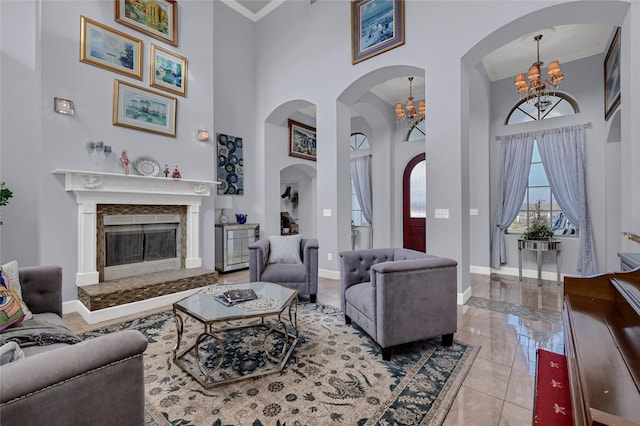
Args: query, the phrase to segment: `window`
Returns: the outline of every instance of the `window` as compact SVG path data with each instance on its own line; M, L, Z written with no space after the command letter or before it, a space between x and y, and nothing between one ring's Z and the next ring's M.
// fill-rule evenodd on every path
M351 189L352 211L352 226L369 226L369 224L364 217L361 206L358 200L352 178L351 179ZM370 148L367 137L361 133L353 133L351 136L351 150L354 151L368 149Z
M364 134L360 133L353 133L351 136L351 141L350 143L352 152L353 151L358 151L356 150L366 149L370 148L369 143L367 138Z
M411 128L407 134L406 141L408 142L418 140L424 140L426 135L425 130L425 123L423 117L419 122L414 124Z
M552 194L551 188L546 175L540 155L537 142L535 142L532 156L527 189L519 213L506 232L513 234L520 234L524 233L529 224L529 220L535 217L537 205L540 207L540 214L551 224L555 235L570 236L577 236L578 232L577 227L570 222L563 213Z
M575 114L579 111L577 103L566 94L558 93L553 94L537 100L522 100L515 106L509 114L506 123L506 125L539 120L556 117ZM538 118L538 101L540 104L540 115Z

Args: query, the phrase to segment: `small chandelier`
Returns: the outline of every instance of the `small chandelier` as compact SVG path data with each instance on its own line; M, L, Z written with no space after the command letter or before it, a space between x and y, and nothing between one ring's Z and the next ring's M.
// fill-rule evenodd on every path
M412 124L412 125L416 123L425 117L426 105L424 100L419 101L419 106L417 111L414 105L414 98L412 94L412 82L415 77L408 77L409 83L410 85L409 96L404 107L401 103L397 103L395 107L395 111L397 118L398 122L403 122L406 124Z
M547 72L549 78L543 81L541 78L541 73L540 69L543 64L540 60L539 43L543 36L542 34L538 34L533 38L536 43L537 49L537 61L530 66L528 73L528 83L524 73L517 74L514 84L521 98L535 103L538 109L538 114L540 114L541 108L544 104L546 100L545 98L551 94L557 88L559 84L564 78L564 76L560 69L560 65L557 60L550 63Z

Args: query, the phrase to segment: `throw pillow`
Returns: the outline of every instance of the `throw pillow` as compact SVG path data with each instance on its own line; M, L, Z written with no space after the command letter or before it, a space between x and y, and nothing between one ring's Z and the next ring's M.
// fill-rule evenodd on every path
M300 255L300 250L301 236L297 235L293 236L270 236L268 237L270 244L270 250L268 263L302 263Z
M2 281L0 284L0 331L10 327L19 323L23 320L25 316L16 293L7 289Z
M0 366L8 363L17 361L25 358L24 352L22 350L16 342L11 341L1 346L0 347Z
M19 280L19 273L18 262L14 260L5 264L0 267L0 279L4 281L8 290L15 292L25 316L25 320L33 319L33 314L28 308L23 299L21 287Z

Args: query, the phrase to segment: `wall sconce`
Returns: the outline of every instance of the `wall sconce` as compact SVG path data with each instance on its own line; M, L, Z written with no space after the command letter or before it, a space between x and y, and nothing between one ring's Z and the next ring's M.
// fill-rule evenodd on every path
M90 154L94 152L94 150L98 153L104 152L105 157L106 156L110 156L112 152L112 147L109 145L105 145L102 141L92 142L94 141L90 141L86 143L86 148L87 150Z
M54 100L54 111L58 113L70 115L74 115L74 105L72 101L55 97Z
M198 140L202 142L208 141L209 139L209 132L206 130L198 130Z

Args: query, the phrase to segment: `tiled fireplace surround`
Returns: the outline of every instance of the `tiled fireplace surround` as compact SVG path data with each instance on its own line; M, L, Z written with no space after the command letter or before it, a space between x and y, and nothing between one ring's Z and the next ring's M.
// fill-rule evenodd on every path
M78 269L76 275L76 284L78 288L79 312L89 324L137 311L164 305L185 296L190 290L217 282L217 272L202 268L202 260L198 253L199 241L199 210L202 198L210 195L210 187L218 182L182 179L178 180L155 177L69 170L56 170L52 173L65 175L65 190L74 192L78 208ZM104 243L101 234L104 214L161 214L166 213L180 214L181 250L181 269L107 281L101 279L104 266Z

